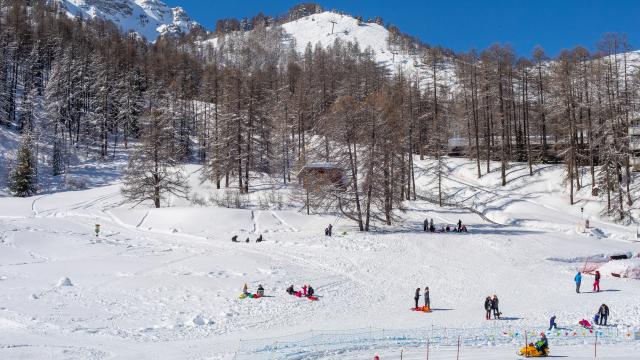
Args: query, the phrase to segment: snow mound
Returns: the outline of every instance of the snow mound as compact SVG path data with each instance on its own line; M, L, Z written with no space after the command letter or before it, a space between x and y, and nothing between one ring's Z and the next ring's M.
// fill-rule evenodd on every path
M70 279L68 277L64 277L59 280L56 286L57 287L69 287L74 286Z
M194 326L201 326L210 325L214 324L214 321L206 318L203 315L199 314L198 314L191 321Z

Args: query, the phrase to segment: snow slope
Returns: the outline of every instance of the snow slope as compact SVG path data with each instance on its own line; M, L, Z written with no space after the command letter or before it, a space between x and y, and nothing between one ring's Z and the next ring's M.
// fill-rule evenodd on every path
M114 22L118 26L124 31L133 31L151 41L155 41L158 36L167 35L186 34L196 27L201 26L196 22L191 20L187 13L180 7L169 8L163 1L157 0L53 0L65 8L70 16L81 16L87 18L100 18Z
M171 208L153 209L124 203L117 183L80 191L54 193L29 199L0 198L0 358L100 359L115 358L182 359L231 359L240 347L240 339L257 339L316 330L337 330L337 339L345 339L353 330L371 327L393 329L465 328L468 335L479 339L463 345L463 358L512 359L519 342L491 346L482 342L481 332L524 328L539 332L554 313L560 326L573 329L579 319L590 318L603 301L611 307L610 327L600 330L623 334L631 327L640 327L640 281L603 275L601 293L590 293L591 276L585 275L582 295L574 292L573 275L585 263L571 260L606 253L640 253L634 228L613 224L599 217L596 201L580 193L580 205L568 206L564 189L556 185L561 168L547 165L537 167L533 178L523 177L527 169L515 164L509 172L510 185L502 189L497 170L478 180L474 177L474 163L463 159L448 159L444 185L447 202L463 204L440 208L428 200L433 196L432 161L417 161L419 200L407 202L402 222L389 228L376 223L377 232L368 234L356 232L352 223L334 216L307 216L292 208L265 208L230 209L175 201ZM350 349L327 340L324 349L309 357L292 347L298 358L335 359L364 359L379 351L383 358L398 358L403 345ZM436 224L453 224L460 218L472 230L467 234L426 234L421 231L424 218L433 218ZM551 337L553 355L587 359L591 343L566 343ZM410 312L416 287L431 287L432 314ZM504 321L484 321L483 299L492 293L500 297ZM608 343L602 358L628 359L640 342ZM293 283L297 288L306 283L312 284L321 298L317 303L285 294L284 289ZM252 291L261 283L270 297L240 300L238 296L245 281ZM582 233L579 206L585 204L585 212L604 236ZM200 184L196 167L188 167L195 190L204 199L216 191L207 184ZM452 347L433 348L432 358L453 358ZM418 345L405 348L406 359L418 359L425 349ZM334 237L324 237L323 227L334 222ZM231 243L233 234L252 242ZM96 222L103 230L98 238L93 233ZM266 185L251 196L269 191ZM261 233L266 242L254 242Z

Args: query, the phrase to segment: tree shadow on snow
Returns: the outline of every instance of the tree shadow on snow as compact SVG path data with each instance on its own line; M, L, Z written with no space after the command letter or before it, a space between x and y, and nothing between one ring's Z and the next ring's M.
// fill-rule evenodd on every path
M501 317L497 320L508 321L522 320L524 318L518 317Z
M431 311L435 312L438 311L452 311L455 309L445 308L431 308Z

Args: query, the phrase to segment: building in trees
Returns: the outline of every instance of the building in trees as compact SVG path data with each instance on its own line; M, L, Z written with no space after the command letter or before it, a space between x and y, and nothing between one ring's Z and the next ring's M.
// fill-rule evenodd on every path
M631 153L631 164L634 171L640 171L640 119L635 119L637 120L632 121L629 128L629 145Z
M306 165L299 171L298 176L299 184L306 189L310 191L316 191L323 187L329 186L341 188L345 186L345 174L343 169L336 164L330 163L311 163Z

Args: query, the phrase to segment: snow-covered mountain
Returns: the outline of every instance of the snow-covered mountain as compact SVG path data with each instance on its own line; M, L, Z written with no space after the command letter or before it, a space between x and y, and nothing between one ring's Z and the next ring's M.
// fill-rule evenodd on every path
M329 11L325 11L295 20L282 25L285 32L295 40L297 50L302 54L310 42L314 47L317 43L324 47L332 45L337 38L345 42L357 43L362 51L369 48L373 51L378 62L386 65L391 68L400 68L404 70L415 71L418 59L416 55L406 53L390 47L388 42L389 32L385 27L376 23L368 23L362 22L350 16Z
M187 13L180 7L171 8L162 1L158 0L52 0L64 8L70 16L81 16L85 18L100 18L114 22L118 26L124 31L131 31L135 32L151 41L162 35L172 35L190 32L193 29L200 26L197 22L191 20Z
M280 24L284 32L295 45L296 50L301 54L305 52L307 45L329 47L338 39L344 42L357 43L361 50L370 49L378 63L384 66L392 73L402 72L413 79L419 79L422 85L426 85L431 79L425 66L423 54L419 51L412 51L396 43L392 44L389 40L391 33L388 29L378 23L361 21L351 16L331 11L325 11ZM455 74L451 63L447 62L438 75L439 81L444 81L454 87L455 79ZM201 44L217 47L222 43L218 37L214 37Z

